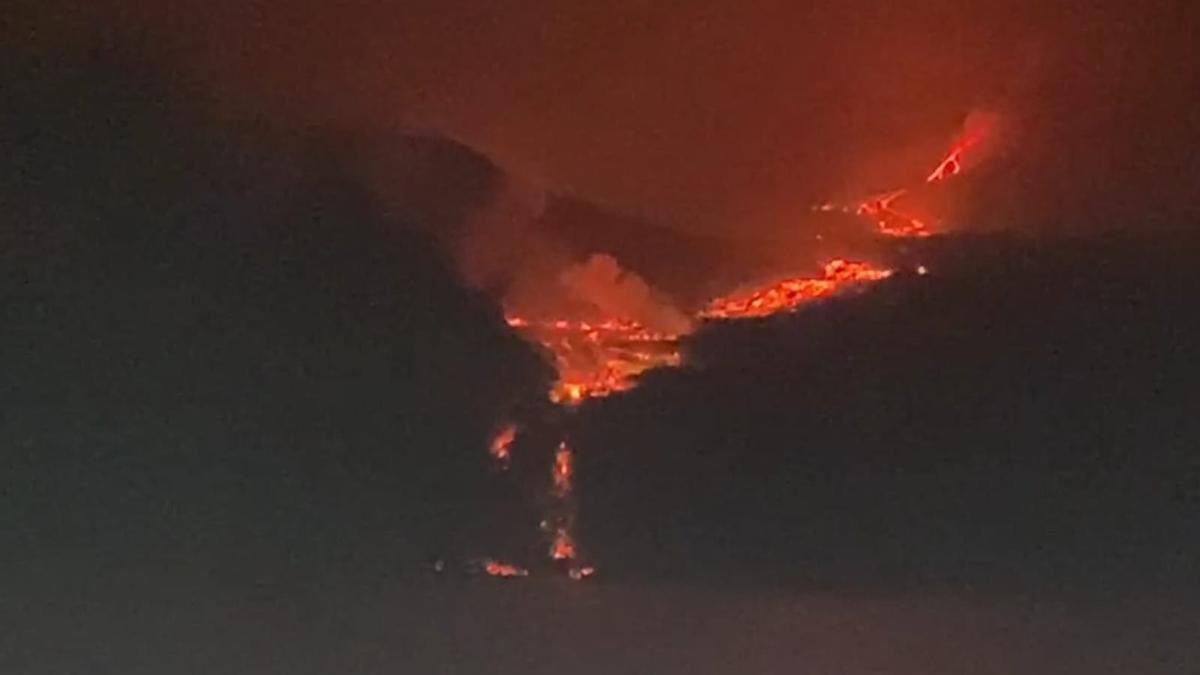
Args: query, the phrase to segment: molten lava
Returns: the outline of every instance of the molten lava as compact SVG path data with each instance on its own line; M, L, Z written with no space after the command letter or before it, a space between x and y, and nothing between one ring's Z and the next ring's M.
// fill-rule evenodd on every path
M615 319L597 323L561 320L538 321L514 316L507 319L509 325L551 354L559 377L548 394L552 402L574 406L588 399L601 397L630 389L638 375L650 369L678 366L682 360L676 347L677 335L651 331L635 321Z
M932 183L944 180L952 176L959 174L962 169L962 154L968 146L964 145L958 145L952 149L949 154L931 173L926 179L926 182Z
M501 428L494 437L489 447L489 453L493 458L501 469L505 470L508 468L511 456L511 446L516 437L517 429L516 425L509 423Z
M508 325L534 344L541 345L555 366L558 378L549 391L549 398L568 412L588 399L601 398L633 388L641 374L656 368L677 367L683 362L677 343L687 330L677 333L656 332L629 318L616 316L597 322L509 315ZM693 317L692 327L704 322L758 318L792 311L805 304L888 278L893 272L866 262L835 259L824 265L820 276L787 278L756 289L741 291L713 299ZM579 550L573 533L576 511L573 489L574 461L572 448L562 439L555 452L541 528L549 541L547 556L576 581L595 575L594 566L578 564ZM927 237L933 233L928 224L899 210L895 203L910 192L905 188L870 197L853 206L824 203L813 210L852 213L869 219L879 234L891 237ZM962 173L965 153L987 136L977 129L973 135L959 139L924 182L937 183ZM492 440L489 453L502 467L507 467L518 429L511 423L501 429ZM484 568L488 575L504 577L527 576L528 570L488 559ZM920 276L928 272L923 265L915 269Z
M490 559L483 560L483 569L486 574L490 576L503 578L524 577L529 575L528 570L515 565Z
M929 237L934 233L931 225L916 217L897 208L896 202L910 194L911 190L906 187L865 198L852 207L842 206L829 202L813 207L814 211L831 211L838 210L859 215L869 220L879 234L890 237L913 238ZM963 133L952 144L946 155L926 177L924 184L940 183L963 173L968 164L974 165L986 158L997 123L995 116L983 114L970 117Z
M555 529L553 539L549 551L550 558L557 561L570 560L576 558L576 550L572 537L566 527L560 527Z
M856 214L871 219L880 234L891 237L916 238L928 237L933 234L929 226L919 219L897 210L893 205L895 201L907 194L908 190L901 189L893 192L869 198L860 203L855 209Z
M584 566L580 567L572 567L568 572L568 576L573 580L579 580L593 576L595 573L595 568L591 566Z
M572 456L571 451L564 440L559 446L555 453L554 466L552 477L555 495L559 497L568 497L571 491L572 465Z
M715 299L700 314L701 318L726 320L762 317L794 309L804 303L831 295L841 290L858 284L880 280L889 276L892 271L875 267L867 263L835 259L825 265L823 277L814 278L799 277L786 279L763 288L746 293L741 293Z
M550 559L557 562L573 562L579 556L572 531L575 518L575 504L572 493L573 459L572 451L566 442L562 440L556 450L551 474L552 486L551 494L553 498L549 520L543 521L543 529L551 533L551 541L548 552ZM569 573L577 568L572 564Z
M657 368L676 367L682 364L678 343L681 335L651 331L635 321L615 317L602 323L556 319L538 320L510 315L508 325L549 352L559 376L548 394L552 401L570 410L584 401L631 389L641 373ZM762 288L714 299L694 317L698 321L747 319L790 311L807 302L828 297L843 290L886 278L891 272L868 263L834 259L824 266L821 276L789 278ZM549 494L542 529L549 538L548 557L556 563L569 563L566 572L570 579L579 580L595 575L595 567L577 564L579 553L574 535L575 507L573 493L573 451L564 439L554 452ZM514 425L507 425L493 438L490 454L505 467L517 431Z
M994 114L975 114L968 118L963 132L957 140L953 143L946 156L926 178L927 183L939 182L960 174L965 169L964 164L969 161L974 165L989 154L989 147L997 134L1000 119Z

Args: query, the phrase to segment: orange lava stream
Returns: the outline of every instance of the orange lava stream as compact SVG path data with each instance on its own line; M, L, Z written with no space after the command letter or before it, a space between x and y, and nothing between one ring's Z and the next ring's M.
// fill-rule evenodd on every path
M926 183L935 183L960 174L963 170L964 154L973 149L978 152L980 144L985 144L993 133L990 127L978 128L972 132L961 137L954 143L943 160L937 166L926 178Z
M489 449L489 453L493 458L501 469L505 470L508 468L511 456L511 446L516 437L517 429L516 425L509 423L503 426L496 434L490 444Z
M524 577L529 575L528 570L515 565L490 559L486 559L483 563L483 570L489 576L505 578L520 577Z
M700 314L700 318L726 320L762 317L792 310L805 303L829 296L852 285L881 280L893 274L890 270L878 268L864 262L857 262L835 259L825 265L823 277L800 277L785 279L766 287L743 293L737 293L713 300Z
M640 375L650 370L682 365L682 357L678 347L679 334L654 332L633 321L611 320L600 323L559 320L535 320L512 316L507 319L509 325L531 341L542 346L552 355L558 376L548 395L553 402L569 406L631 389ZM885 278L892 273L864 262L835 259L825 265L821 276L788 278L759 289L716 298L695 316L699 320L725 320L755 318L792 310L807 302L832 295L844 288ZM499 437L493 443L493 449L503 439Z
M681 366L682 358L677 344L682 334L656 332L635 321L615 317L601 322L543 319L509 315L506 323L529 341L542 347L552 357L558 377L548 394L552 402L571 409L586 400L604 397L634 388L640 375L653 369ZM740 320L765 317L794 310L807 303L888 278L894 271L860 261L833 259L824 265L821 275L786 278L762 287L735 292L712 300L694 316L695 322ZM548 558L566 566L567 576L576 581L595 575L594 566L578 564L579 552L573 532L575 509L573 494L573 451L564 439L554 453L547 514L540 526L549 538ZM850 212L870 220L879 234L890 237L919 238L933 234L929 225L896 209L895 203L910 192L906 188L866 198L854 206L823 204L813 210ZM963 154L979 141L978 137L957 142L924 182L936 183L957 175L963 170ZM506 469L518 428L509 423L498 431L490 446L490 455ZM488 575L502 577L527 576L527 569L487 559L484 569ZM926 267L919 266L916 273L926 275Z
M947 156L931 173L925 181L931 183L940 181L960 173L962 164L962 154L970 145L964 144L953 148Z
M566 527L560 527L555 529L554 536L549 552L551 559L558 561L569 560L573 560L576 556L576 551L574 543L569 531Z
M508 317L508 324L533 342L546 348L553 357L559 378L549 392L551 401L565 405L576 405L588 399L602 397L630 389L637 376L648 370L681 365L681 357L676 346L678 335L651 331L635 321L611 320L599 323L559 320L539 321L518 317Z
M893 203L910 193L906 187L870 197L861 201L854 207L840 209L870 219L881 235L892 237L921 238L931 236L933 232L929 224L896 208ZM978 129L970 135L962 137L953 144L945 156L926 178L924 182L928 184L939 183L964 172L964 159L973 149L978 150L980 145L986 142L988 134L986 130ZM838 209L832 203L819 205L813 210L828 211Z
M577 564L578 552L574 537L572 533L576 509L572 491L573 463L573 452L566 442L562 441L556 449L551 473L553 502L549 519L542 523L543 529L550 533L551 537L548 553L551 560L561 564L568 564L568 577L577 580L593 575L595 570L590 566L582 567ZM581 572L585 569L589 570L586 575Z
M572 452L565 442L561 442L555 453L554 466L552 477L555 494L560 497L569 496L571 489L571 480L573 472L572 463Z
M904 189L869 198L858 204L855 210L856 214L871 219L881 235L892 237L921 238L931 236L933 233L927 224L917 218L903 213L892 206L895 201L907 194L907 190Z
M507 319L509 325L531 341L544 347L553 357L559 378L548 393L553 402L571 408L586 400L603 397L635 387L637 377L650 369L681 366L682 358L677 345L680 335L654 332L633 321L615 319L599 323L561 320L535 320L514 316ZM766 287L715 299L694 317L699 321L747 319L789 311L807 302L827 297L844 289L886 278L891 272L866 263L835 259L824 266L822 276L787 278ZM541 527L549 537L548 557L554 562L567 565L567 576L575 581L594 576L594 566L578 564L579 553L574 534L575 506L572 492L574 469L572 450L564 439L555 451L551 471L549 512ZM491 455L506 468L517 427L510 424L503 426L491 443ZM487 568L492 576L515 576L506 567Z

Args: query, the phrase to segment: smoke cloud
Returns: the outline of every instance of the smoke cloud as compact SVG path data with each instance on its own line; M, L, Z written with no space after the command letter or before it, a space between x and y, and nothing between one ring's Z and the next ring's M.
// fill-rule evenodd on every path
M560 280L574 299L591 305L603 316L629 318L640 322L652 329L665 332L678 333L686 331L690 322L682 312L676 309L637 275L623 270L613 256L602 254L594 254L584 263L571 266L562 272Z
M59 25L35 32L40 36L106 30L141 31L196 72L231 114L260 116L282 126L331 125L385 142L397 127L459 139L549 193L566 194L684 233L748 242L782 241L799 255L855 237L862 223L814 216L812 205L919 182L966 119L967 130L996 121L971 110L998 110L1020 139L1007 146L1005 167L989 160L958 221L967 226L1060 230L1093 226L1139 228L1196 214L1196 157L1191 148L1194 41L1180 31L1189 24L1153 3L1096 2L1083 12L1053 3L955 3L925 0L900 6L879 0L804 3L704 0L682 5L630 0L604 4L526 0L498 5L471 0L343 5L182 1L174 3L125 2L118 13L98 2L57 14ZM457 243L473 284L496 285L505 259L535 265L554 251L528 253L485 235ZM499 221L481 228L528 234L521 223L538 220L539 200L517 195L494 207ZM562 269L614 244L569 251L566 260L532 276L557 278ZM545 240L528 237L521 247L541 246Z
M655 290L639 275L622 267L612 254L589 252L581 262L568 242L550 228L544 217L548 201L556 198L528 182L510 174L498 179L491 199L467 220L459 230L454 246L461 274L468 285L497 294L508 312L529 316L597 320L617 318L637 321L652 329L670 332L681 331L687 327L688 319L665 295Z

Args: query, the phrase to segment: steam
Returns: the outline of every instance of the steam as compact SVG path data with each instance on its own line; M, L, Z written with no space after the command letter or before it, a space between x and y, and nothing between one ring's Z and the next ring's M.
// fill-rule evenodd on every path
M575 300L588 304L598 310L602 315L635 320L654 330L670 333L682 333L688 330L690 322L687 316L672 305L637 275L622 269L614 257L606 254L594 254L583 263L571 266L562 272L560 279L562 285Z
M500 178L491 199L473 215L462 229L455 245L455 254L464 280L473 287L498 294L508 312L524 316L574 319L591 321L613 319L637 321L653 331L682 332L689 328L689 319L670 300L635 273L622 267L614 256L604 253L592 253L581 263L561 239L545 225L542 218L550 196L542 189L507 173Z
M965 171L981 164L1000 153L1002 149L1001 143L1005 135L1002 127L1003 119L1000 113L990 110L977 109L970 112L964 121L961 132L952 147L960 150L961 158L961 169Z

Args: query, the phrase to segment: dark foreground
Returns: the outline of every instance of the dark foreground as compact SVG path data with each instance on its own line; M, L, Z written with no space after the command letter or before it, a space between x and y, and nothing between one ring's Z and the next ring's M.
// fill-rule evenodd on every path
M1200 666L1200 614L1194 601L1159 597L1042 601L1025 597L988 597L968 593L876 595L810 591L754 591L662 585L642 586L606 581L583 585L556 580L507 582L437 579L384 581L370 585L325 577L319 584L299 577L239 588L197 575L190 578L98 572L101 578L66 574L52 566L20 571L25 591L3 597L0 620L7 627L0 641L0 671L15 673L227 674L382 673L713 674L804 673L935 675L1024 673L1066 675L1192 673Z

